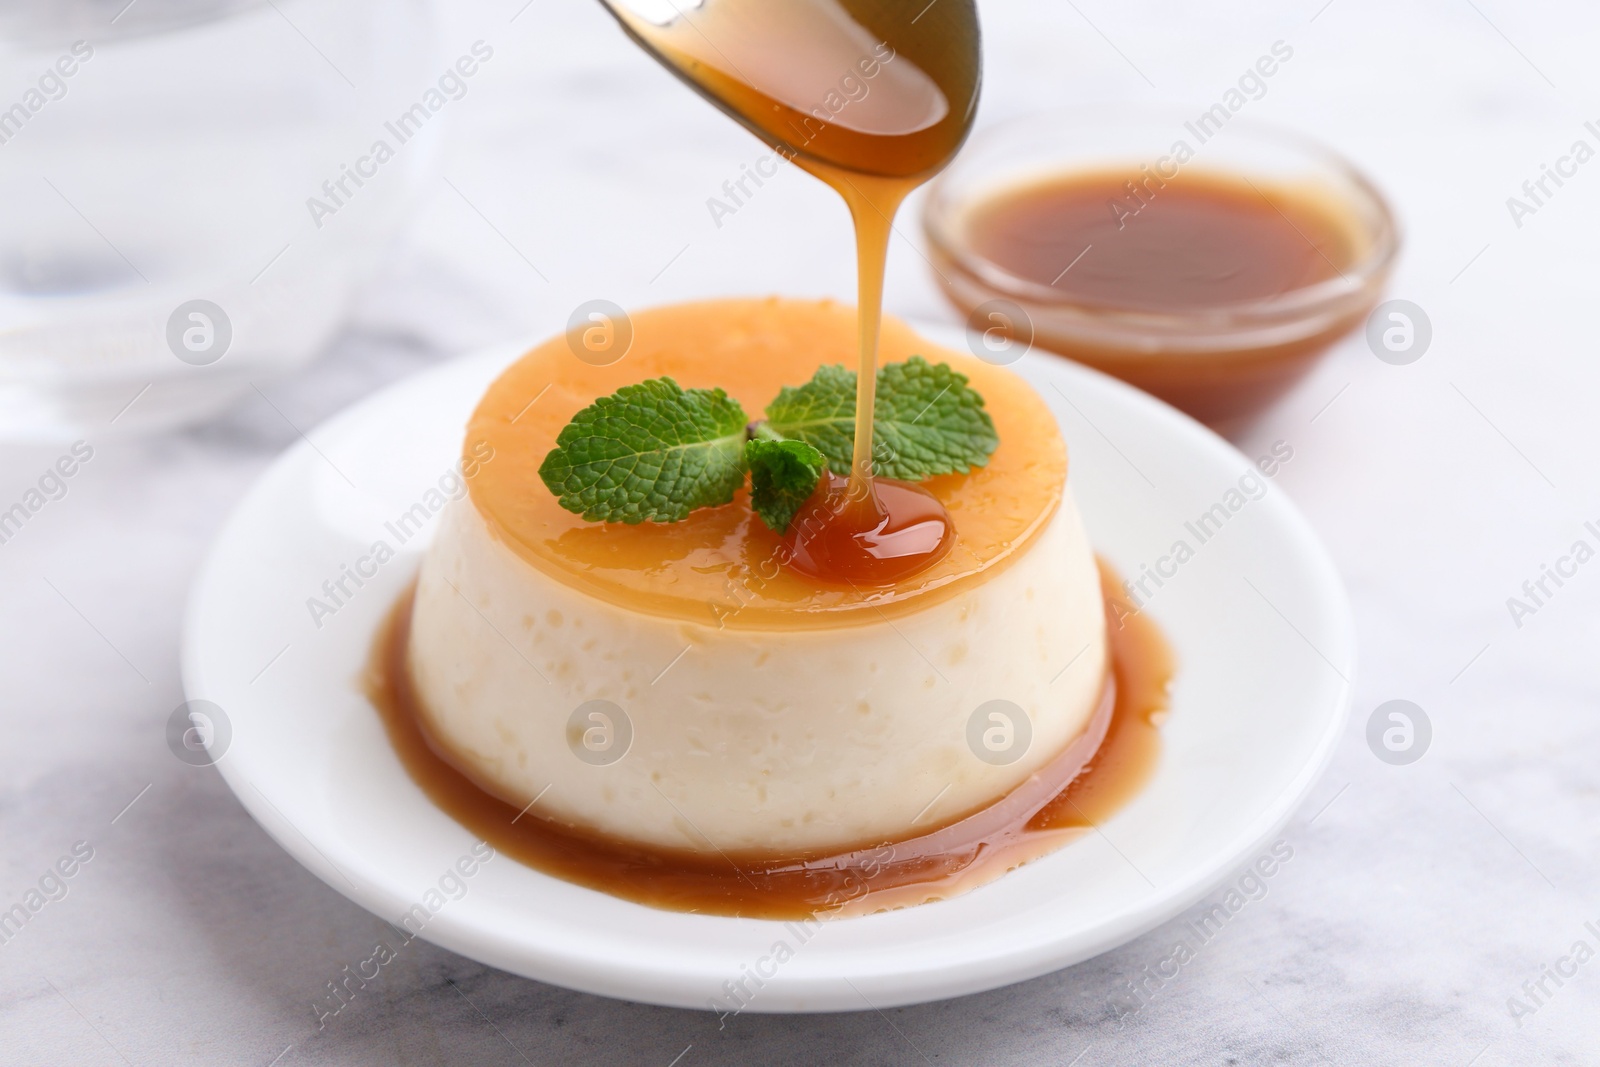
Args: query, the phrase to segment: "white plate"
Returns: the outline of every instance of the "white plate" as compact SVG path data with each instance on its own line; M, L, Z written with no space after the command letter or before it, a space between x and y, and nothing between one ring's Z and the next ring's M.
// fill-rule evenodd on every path
M667 1005L708 1008L745 974L762 975L749 1010L782 1012L881 1008L976 992L1040 975L1102 953L1166 921L1213 889L1270 843L1320 775L1345 720L1354 655L1353 623L1336 571L1305 520L1270 482L1258 499L1228 497L1254 463L1193 420L1114 380L1046 354L1028 354L1017 366L1055 409L1071 449L1071 483L1097 549L1131 578L1185 541L1196 552L1146 602L1178 652L1179 667L1160 765L1148 786L1098 832L958 899L801 929L790 924L659 911L563 882L499 856L467 877L449 874L475 838L430 803L400 765L358 681L378 624L415 572L427 534L401 541L386 525L427 497L455 462L465 421L489 381L518 353L508 348L462 359L393 386L330 421L274 463L237 508L210 554L192 593L183 646L185 690L224 709L233 737L217 767L248 811L286 850L335 889L392 923L416 904L440 905L421 929L426 940L508 971L590 992ZM338 604L323 590L381 540L399 553ZM1243 502L1203 544L1188 524L1213 507ZM961 334L930 327L930 338L960 349ZM319 597L336 612L314 622L310 597Z

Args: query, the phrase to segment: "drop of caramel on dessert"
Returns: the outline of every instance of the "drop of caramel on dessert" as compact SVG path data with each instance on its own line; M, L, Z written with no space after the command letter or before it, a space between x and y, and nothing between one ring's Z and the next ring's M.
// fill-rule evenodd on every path
M819 581L853 586L892 586L929 568L948 554L955 540L955 527L948 512L934 495L917 484L876 477L862 486L831 472L825 475L812 499L795 518L785 539L788 567Z

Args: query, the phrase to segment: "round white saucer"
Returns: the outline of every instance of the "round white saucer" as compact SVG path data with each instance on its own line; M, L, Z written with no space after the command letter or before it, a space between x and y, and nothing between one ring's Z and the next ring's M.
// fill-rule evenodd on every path
M473 836L431 804L402 768L360 683L376 628L414 574L431 529L415 525L443 505L467 417L492 377L519 353L509 347L453 362L385 390L320 427L266 471L228 521L193 588L182 649L187 696L214 702L231 723L232 737L217 766L246 809L287 851L339 892L413 934L501 969L585 991L669 1006L776 1012L866 1010L973 993L1036 976L1104 952L1179 914L1268 846L1319 777L1345 721L1355 647L1351 616L1335 569L1304 519L1250 458L1177 411L1112 379L1041 352L1015 364L1056 411L1072 452L1070 481L1097 550L1144 589L1139 596L1175 647L1180 661L1160 764L1148 786L1099 830L966 896L894 912L809 925L684 914L651 909L549 877L501 856L479 863ZM960 332L929 327L930 339L961 349Z

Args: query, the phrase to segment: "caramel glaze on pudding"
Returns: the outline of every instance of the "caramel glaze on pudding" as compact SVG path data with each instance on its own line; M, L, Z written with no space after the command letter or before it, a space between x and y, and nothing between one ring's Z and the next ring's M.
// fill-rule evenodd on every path
M998 848L984 834L1025 824L1080 773L1111 726L1116 698L1100 573L1066 484L1067 454L1052 414L1033 390L1011 372L929 344L893 320L883 328L883 361L919 355L967 374L994 421L1000 444L984 467L922 483L931 514L948 515L949 550L917 572L874 584L822 580L794 562L804 554L759 522L743 496L674 524L594 524L562 509L536 471L573 414L625 384L667 375L686 388L721 386L756 417L784 386L807 382L820 364L849 363L857 341L855 310L835 304L776 300L723 300L635 314L632 345L622 360L601 368L578 359L565 336L533 350L492 384L467 428L467 452L493 455L443 517L420 575L400 666L385 692L403 694L425 748L532 834L546 834L556 855L603 855L646 878L730 864L749 889L748 871L791 871L790 889L769 891L775 912L819 907L810 870L869 867L897 842L920 842L895 877L908 902L959 891L990 866L978 853L1020 862L1045 839L1028 833ZM984 724L974 715L995 700L1024 711L1032 737L1010 760L989 759L973 746ZM677 906L739 914L765 913L760 898L720 885L683 889ZM623 720L620 748L593 760L582 710L598 702ZM549 850L522 850L535 865L642 900L652 892L551 860ZM933 856L969 853L953 868ZM835 478L811 502L843 488Z
M718 627L751 630L804 630L883 620L973 587L1016 558L1046 526L1063 501L1068 457L1053 416L1031 388L1012 372L933 346L893 319L884 324L879 362L892 363L919 353L932 362L948 362L971 380L995 422L1001 445L984 468L930 480L922 485L944 507L958 532L958 542L943 560L902 581L868 590L818 581L776 561L781 539L754 515L743 492L730 506L695 511L684 521L668 524L596 524L565 510L539 480L538 467L571 417L599 397L644 379L670 375L681 387L722 387L756 419L784 385L801 386L824 364L855 365L856 311L846 305L776 299L724 300L651 309L634 317L634 341L624 358L610 366L596 367L576 359L564 336L545 343L514 365L491 387L468 426L467 441L488 443L495 456L471 483L471 498L498 537L531 566L580 592L635 611Z

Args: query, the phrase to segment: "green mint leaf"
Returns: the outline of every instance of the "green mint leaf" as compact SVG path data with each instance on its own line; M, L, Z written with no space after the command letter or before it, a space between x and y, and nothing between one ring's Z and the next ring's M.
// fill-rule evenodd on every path
M827 467L827 460L821 452L809 444L798 440L775 441L764 439L752 439L745 445L745 457L751 473L751 507L768 527L779 534L786 533L794 517L811 496Z
M663 377L626 386L579 411L557 437L557 445L544 460L539 472L549 490L560 498L560 505L588 520L627 523L680 521L695 509L728 503L745 479L744 451L747 417L741 406L721 389L682 389L670 378Z
M916 481L984 466L998 444L996 431L979 395L967 385L968 379L945 364L931 364L918 355L903 362L884 365L878 370L874 472L884 477ZM766 410L769 428L786 439L804 441L820 451L834 470L849 471L852 458L856 374L839 365L820 367L812 381L801 387L785 387Z
M766 410L768 420L760 428L783 438L803 441L818 449L828 460L833 469L843 472L851 471L854 430L854 412L857 375L840 365L825 365L818 368L810 382L800 387L784 386Z

